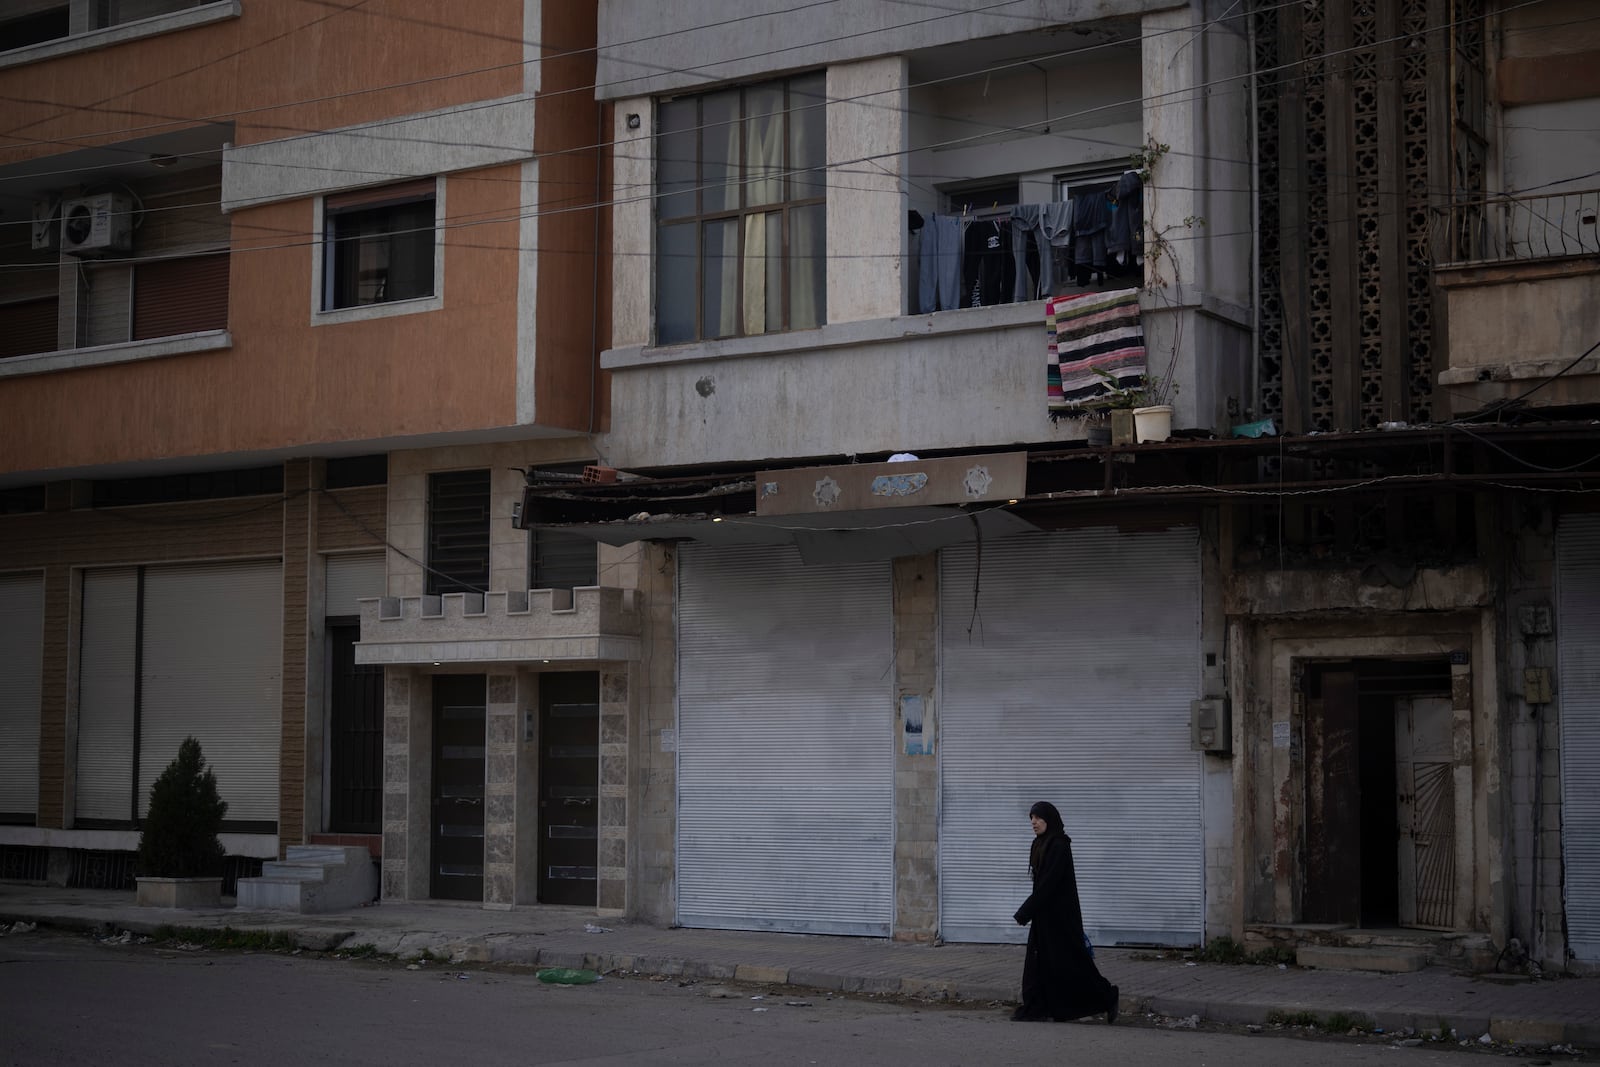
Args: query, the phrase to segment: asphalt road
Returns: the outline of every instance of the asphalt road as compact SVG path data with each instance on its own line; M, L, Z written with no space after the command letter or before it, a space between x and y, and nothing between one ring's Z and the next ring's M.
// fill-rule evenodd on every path
M607 979L590 986L547 986L531 974L468 970L434 962L411 970L403 963L214 951L165 945L107 944L84 937L36 932L0 937L0 1063L156 1065L211 1064L471 1065L640 1064L1033 1064L1360 1065L1469 1067L1485 1061L1462 1051L1166 1029L1146 1025L1012 1024L1000 1008L954 1008L701 982Z

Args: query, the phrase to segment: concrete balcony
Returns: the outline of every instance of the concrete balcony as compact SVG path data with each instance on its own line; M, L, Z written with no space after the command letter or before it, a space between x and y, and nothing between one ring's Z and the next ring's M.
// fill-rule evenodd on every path
M1449 417L1514 399L1526 407L1564 407L1600 403L1600 355L1585 354L1600 333L1600 238L1595 218L1600 214L1600 191L1577 191L1456 205L1440 217L1448 226L1448 243L1458 261L1437 265L1434 278L1446 298L1449 364L1437 372Z
M354 651L357 663L385 665L479 665L560 662L628 661L641 659L642 604L636 591L607 587L582 587L572 590L540 590L371 598L361 600L361 640Z

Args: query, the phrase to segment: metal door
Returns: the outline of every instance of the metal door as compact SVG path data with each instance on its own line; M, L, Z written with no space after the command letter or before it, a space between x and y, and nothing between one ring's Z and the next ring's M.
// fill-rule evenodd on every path
M329 653L328 820L329 832L375 834L381 832L382 764L383 666L355 663L354 648L359 639L359 621L327 622Z
M434 898L482 901L484 885L484 827L486 719L486 679L485 675L434 675L432 842L430 894Z
M543 903L595 906L597 899L599 776L599 684L596 672L544 673L539 680L540 731L539 736L539 851L538 900Z
M1453 712L1449 698L1421 697L1396 702L1396 778L1398 790L1399 858L1400 881L1399 912L1402 926L1448 929L1454 926L1455 882L1455 835L1453 775Z

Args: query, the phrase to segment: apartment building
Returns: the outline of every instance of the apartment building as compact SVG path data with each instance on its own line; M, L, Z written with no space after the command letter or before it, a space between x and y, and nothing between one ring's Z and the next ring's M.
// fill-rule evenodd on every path
M522 483L513 466L586 460L601 398L594 355L606 325L595 291L600 107L592 97L594 6L494 0L442 14L435 4L394 0L358 6L243 0L29 0L0 18L0 96L7 100L0 157L0 494L0 591L4 604L0 844L8 876L122 887L150 785L187 733L199 738L229 806L224 838L237 877L294 845L321 840L383 849L385 819L406 822L406 787L385 777L384 695L404 683L357 655L362 598L528 587L529 539L491 506L495 487ZM441 670L464 728L482 724L489 686L481 669L452 661ZM481 846L484 786L452 789L443 824ZM483 890L482 851L432 872L434 896Z

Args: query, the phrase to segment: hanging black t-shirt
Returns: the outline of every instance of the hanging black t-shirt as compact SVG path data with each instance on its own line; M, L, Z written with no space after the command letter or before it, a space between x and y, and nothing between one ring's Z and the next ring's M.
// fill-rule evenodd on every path
M968 225L964 245L961 299L961 306L986 306L1011 301L1014 285L1015 267L1011 249L1011 227L1007 219L978 219Z

